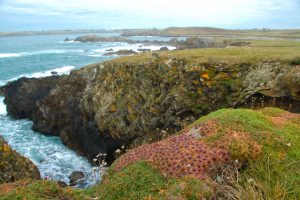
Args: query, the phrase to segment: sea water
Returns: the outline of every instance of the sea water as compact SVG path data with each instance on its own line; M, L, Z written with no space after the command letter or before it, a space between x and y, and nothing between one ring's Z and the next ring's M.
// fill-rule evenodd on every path
M80 68L85 65L111 59L117 56L104 56L105 52L112 49L114 51L124 49L137 51L146 48L154 50L158 50L162 46L145 46L142 44L112 43L83 43L71 41L64 42L65 37L74 38L80 35L54 35L34 36L0 37L0 85L4 85L9 81L15 80L23 76L30 77L40 77L51 76L51 72L55 71L59 75L64 74L68 74L71 70ZM31 130L32 122L28 120L17 120L13 119L7 115L5 104L3 102L3 97L0 97L0 133L16 151L28 158L37 166L43 178L59 181L69 182L68 176L74 171L83 171L86 176L79 187L88 187L95 184L101 180L101 172L106 169L92 166L86 158L76 155L76 153L63 145L59 137L53 136L46 136ZM119 34L110 32L109 34L98 34L102 36L115 36ZM154 40L166 40L171 38L163 38L155 37ZM140 37L139 39L149 39L149 37ZM167 48L174 49L172 46Z

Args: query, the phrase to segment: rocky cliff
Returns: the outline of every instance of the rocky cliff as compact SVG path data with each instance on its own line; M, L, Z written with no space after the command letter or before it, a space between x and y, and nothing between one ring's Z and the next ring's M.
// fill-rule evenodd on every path
M300 67L289 62L266 58L262 56L257 61L257 56L253 55L251 62L233 59L232 55L236 52L236 48L217 50L222 52L221 57L213 59L213 55L208 55L205 60L202 50L188 51L178 51L174 53L146 53L88 66L72 72L69 76L53 77L38 79L20 79L1 88L1 92L4 94L9 114L14 117L21 118L25 117L34 120L33 129L42 133L60 136L64 144L81 154L87 156L90 160L99 153L107 153L109 163L114 160L115 150L123 146L134 146L158 140L165 135L173 134L203 115L220 108L242 106L252 101L251 97L258 95L262 98L289 99L289 104L297 103L300 99L299 92L299 76ZM247 48L237 50L248 54ZM269 105L265 101L264 106Z

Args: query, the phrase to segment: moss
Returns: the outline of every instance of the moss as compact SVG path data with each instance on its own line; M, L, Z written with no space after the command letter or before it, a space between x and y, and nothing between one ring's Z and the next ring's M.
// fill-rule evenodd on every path
M293 58L290 62L291 65L300 65L300 57L297 57Z
M70 187L66 188L61 188L57 183L49 181L44 181L22 180L22 181L0 185L0 199L3 200L25 199L29 200L56 199L67 200L71 200L88 199L87 197L81 194L81 191Z
M287 111L282 110L282 109L270 107L265 107L267 108L263 108L259 110L262 114L272 117L275 117Z
M128 199L142 199L149 195L153 195L159 192L159 190L164 188L165 184L167 183L167 179L144 162L140 162L133 165L129 166L121 171L108 176L108 177L103 183L97 193L100 199L108 199L115 200L127 198Z
M169 197L174 197L172 198L180 197L184 199L197 199L205 197L211 197L213 193L212 187L209 182L200 181L194 178L184 178L180 179L168 178L164 176L159 172L153 168L146 162L140 161L126 167L120 171L110 171L108 176L105 179L101 185L94 188L96 191L96 196L100 199L114 200L123 199L166 199Z

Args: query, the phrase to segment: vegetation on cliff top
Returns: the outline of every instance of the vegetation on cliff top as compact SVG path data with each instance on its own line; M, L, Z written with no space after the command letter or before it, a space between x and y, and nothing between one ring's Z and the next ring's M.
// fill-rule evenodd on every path
M63 189L54 184L45 181L35 182L29 181L5 184L0 186L1 199L17 199L23 197L30 199L52 199L60 197L64 199L88 199L92 198L107 199L189 199L212 198L217 196L235 199L299 199L300 171L299 167L300 157L300 116L277 108L265 108L257 111L245 109L222 109L201 118L175 135L156 143L144 145L129 151L114 162L101 184L86 190L80 190L68 188ZM208 156L208 152L213 152L217 159ZM194 166L202 170L195 173ZM154 144L156 150L151 148ZM176 144L171 142L176 139ZM148 153L150 148L152 153ZM224 157L224 153L229 155ZM159 159L164 156L164 160Z
M217 63L221 61L230 64L239 64L243 63L248 64L253 64L258 62L273 61L279 61L285 63L290 63L294 58L299 58L300 52L300 42L281 40L273 41L269 41L251 40L251 45L246 47L238 47L220 48L198 49L192 49L176 51L172 51L160 52L159 56L167 58L170 57L175 57L179 59L186 59L189 64L194 64ZM148 52L141 54L129 57L123 57L109 61L113 63L128 62L135 62L142 61L151 57L151 53Z

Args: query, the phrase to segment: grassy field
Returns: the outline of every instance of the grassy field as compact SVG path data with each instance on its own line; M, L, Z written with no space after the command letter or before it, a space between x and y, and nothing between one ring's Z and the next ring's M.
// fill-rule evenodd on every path
M242 38L249 37L257 37L280 38L300 38L300 29L273 30L264 29L242 30L235 30L225 29L206 27L171 27L164 29L160 30L156 29L133 29L121 30L121 33L126 36L127 35L133 36L134 35L146 35L169 36L197 36L204 37L202 36L221 37L244 37Z
M285 63L289 63L294 62L300 59L300 42L293 41L279 40L274 41L272 40L246 40L252 43L248 46L244 47L212 48L180 50L159 52L159 56L169 58L175 57L181 59L186 59L188 63L195 64L226 62L230 64L245 63L252 64L261 61L279 61ZM108 62L116 63L123 62L140 61L142 62L152 57L152 53L146 52L148 53L144 53L132 56L122 57Z

